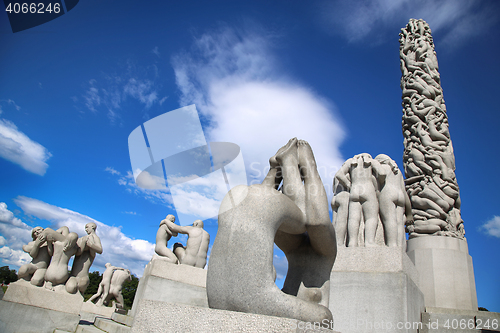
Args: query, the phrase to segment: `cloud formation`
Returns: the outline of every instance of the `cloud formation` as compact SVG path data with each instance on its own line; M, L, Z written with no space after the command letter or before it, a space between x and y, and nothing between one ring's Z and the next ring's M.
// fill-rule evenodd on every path
M202 116L209 123L206 133L208 141L236 143L240 146L245 162L248 177L252 183L261 182L268 170L268 159L292 137L307 140L313 148L323 181L329 183L342 163L343 159L338 148L344 136L342 125L337 117L334 104L320 96L307 86L291 78L277 68L274 55L271 51L271 42L265 35L223 28L217 31L205 34L195 40L190 51L177 54L172 59L177 85L181 92L180 102L181 106L195 103Z
M14 216L14 215L8 208L5 202L0 202L0 235L0 257L5 264L20 266L31 261L31 257L22 250L22 246L32 241L31 234L32 227L29 226Z
M107 111L107 116L112 123L119 122L122 118L121 112L123 104L129 99L134 100L141 104L146 111L156 104L161 105L168 98L165 96L160 99L159 92L161 85L157 80L158 76L157 67L153 64L154 76L154 80L147 78L142 78L144 70L135 68L130 62L125 74L121 75L106 75L98 80L94 79L89 80L85 85L86 89L82 97L85 108L92 112L96 113L104 109ZM154 48L152 52L159 56L158 48ZM72 97L73 101L77 103L78 97Z
M134 239L127 236L121 232L121 228L107 225L90 217L68 209L55 206L36 199L19 196L13 201L28 215L34 216L40 219L50 221L53 228L59 228L66 225L73 232L78 233L80 237L86 234L84 230L86 224L92 222L98 226L96 232L100 238L104 250L102 255L97 255L92 268L103 271L105 263L109 262L116 266L127 268L136 275L141 276L145 266L154 253L154 245L148 241L140 239Z
M500 238L500 216L494 216L493 218L480 227L479 226L479 230L491 236L495 237Z
M35 174L43 176L46 172L48 165L46 162L52 155L47 149L40 144L32 140L17 128L15 124L5 119L0 119L0 156L7 160L19 165L24 169Z
M486 3L480 0L422 0L418 1L402 0L367 0L365 1L343 1L325 2L318 12L323 28L332 33L340 35L352 42L363 42L376 43L389 38L394 38L394 31L404 27L410 18L423 19L431 26L434 36L439 35L443 46L454 47L473 37L486 32L498 19L499 7L498 3Z

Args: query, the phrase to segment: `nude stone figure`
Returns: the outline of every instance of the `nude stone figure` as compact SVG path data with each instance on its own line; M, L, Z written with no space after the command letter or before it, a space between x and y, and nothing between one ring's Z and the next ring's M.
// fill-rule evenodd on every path
M76 243L79 235L71 231L70 233L68 228L64 226L55 231L49 228L44 229L42 233L46 238L48 247L48 251L52 258L45 274L45 288L53 290L55 286L61 285L65 283L69 277L68 268L68 263L71 257L76 253L77 249Z
M105 264L106 269L102 275L102 279L99 285L98 290L87 302L92 302L97 299L96 305L103 306L101 305L106 305L109 298L110 291L112 279L113 276L117 270L129 271L123 268L114 266L109 263ZM130 271L129 274L130 276Z
M124 308L124 300L122 295L122 291L124 283L131 280L131 272L127 269L116 269L113 273L111 280L109 291L107 298L104 302L104 304L108 304L111 299L114 298L116 299L116 308Z
M77 289L83 295L90 282L89 275L89 270L94 260L97 253L102 254L103 251L100 239L95 232L97 225L92 222L85 225L86 236L82 237L77 240L77 249L69 279L66 283L66 291L70 293L76 293Z
M364 232L365 238L365 247L372 247L376 246L375 239L378 221L379 205L377 195L377 185L375 177L373 176L374 172L383 173L380 168L380 163L372 158L371 155L365 153L354 156L347 165L346 170L338 176L342 183L347 184L350 188L349 214L348 221L348 247L354 247L358 246L358 236L362 216L365 222L365 228ZM347 178L347 169L350 176L350 182Z
M165 218L165 219L161 221L159 228L156 235L156 239L155 252L160 256L165 257L167 261L174 263L178 263L178 259L176 256L167 246L168 242L172 236L177 236L177 233L171 231L167 225L167 221L168 222L175 225L175 216L170 214Z
M32 235L33 241L23 246L23 250L28 253L33 258L32 262L21 266L18 273L18 277L30 281L31 284L37 286L43 286L45 273L49 265L51 258L49 254L45 235L41 235L44 229L41 227L35 227L32 231Z
M379 190L378 194L380 219L384 228L384 232L385 244L390 247L403 246L405 239L405 224L413 224L413 219L410 200L406 192L404 180L402 175L396 163L388 156L384 154L378 154L375 159L381 164L380 171L384 173L377 178L379 185Z
M212 250L207 275L207 293L209 305L212 308L291 318L306 321L332 320L332 315L328 308L322 304L328 304L329 278L336 254L336 241L335 232L328 213L328 204L325 191L318 174L312 150L306 142L294 138L270 160L271 169L262 184L234 187L223 200L220 208L218 232ZM276 243L285 253L289 262L289 268L283 291L280 291L273 281L273 246L276 239ZM283 193L276 190L280 173L283 179ZM295 202L303 203L304 211ZM301 185L299 179L305 182Z
M335 176L333 184L334 191L334 195L332 199L331 205L333 213L332 222L335 228L337 240L337 246L346 246L346 241L349 203L350 189L347 184L342 183L341 178L348 181L350 184L349 168L351 160L349 158L342 166ZM346 178L340 177L345 174Z
M210 239L210 235L203 228L203 221L199 220L195 221L192 226L180 226L168 220L166 220L167 226L172 232L177 233L187 234L188 236L186 247L179 243L174 244L174 252L179 261L179 263L200 268L204 268L207 260L207 255Z

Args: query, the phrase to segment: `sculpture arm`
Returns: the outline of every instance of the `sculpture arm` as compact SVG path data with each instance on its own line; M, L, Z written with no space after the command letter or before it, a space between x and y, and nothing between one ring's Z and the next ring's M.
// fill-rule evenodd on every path
M103 250L101 242L99 237L95 234L90 234L86 241L86 245L95 253L97 253L102 254Z
M173 232L177 233L188 234L188 232L189 228L180 226L168 220L166 220L166 226Z
M349 170L352 160L351 158L344 163L340 169L336 174L335 177L342 185L346 187L346 189L350 189L351 185L351 182L348 177L349 173Z

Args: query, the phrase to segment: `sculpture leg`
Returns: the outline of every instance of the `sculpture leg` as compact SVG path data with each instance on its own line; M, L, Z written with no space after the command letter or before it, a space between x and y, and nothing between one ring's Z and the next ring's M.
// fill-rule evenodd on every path
M376 246L375 240L376 232L378 224L378 218L379 206L376 197L365 201L362 203L362 207L363 215L365 219L365 247L372 247Z
M222 202L219 217L219 227L216 239L213 246L207 276L207 293L209 306L213 308L291 318L307 321L316 321L320 322L324 319L331 320L332 316L328 308L298 298L284 293L275 285L272 272L274 237L279 227L283 224L301 225L305 223L303 213L289 198L269 187L260 185L238 186L232 189L230 194L239 204L233 207L228 193Z
M30 283L33 285L38 286L42 286L44 282L44 278L46 270L48 269L44 268L38 268L34 273L31 279Z
M359 229L361 221L361 202L357 201L350 200L348 207L349 207L348 212L348 236L347 234L348 239L347 246L350 247L358 247L358 239Z

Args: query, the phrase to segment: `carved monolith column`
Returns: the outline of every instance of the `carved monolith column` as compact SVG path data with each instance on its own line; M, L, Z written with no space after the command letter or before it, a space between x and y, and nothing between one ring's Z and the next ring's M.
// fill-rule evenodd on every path
M410 19L406 27L400 30L400 62L402 74L401 83L402 92L404 149L403 159L406 178L406 189L412 205L414 224L406 227L410 237L407 244L407 252L420 274L420 288L424 294L426 307L472 310L477 311L477 301L472 263L472 259L468 253L467 243L464 237L465 233L460 212L460 200L459 189L455 175L455 159L448 126L448 121L436 55L429 25L423 20Z

